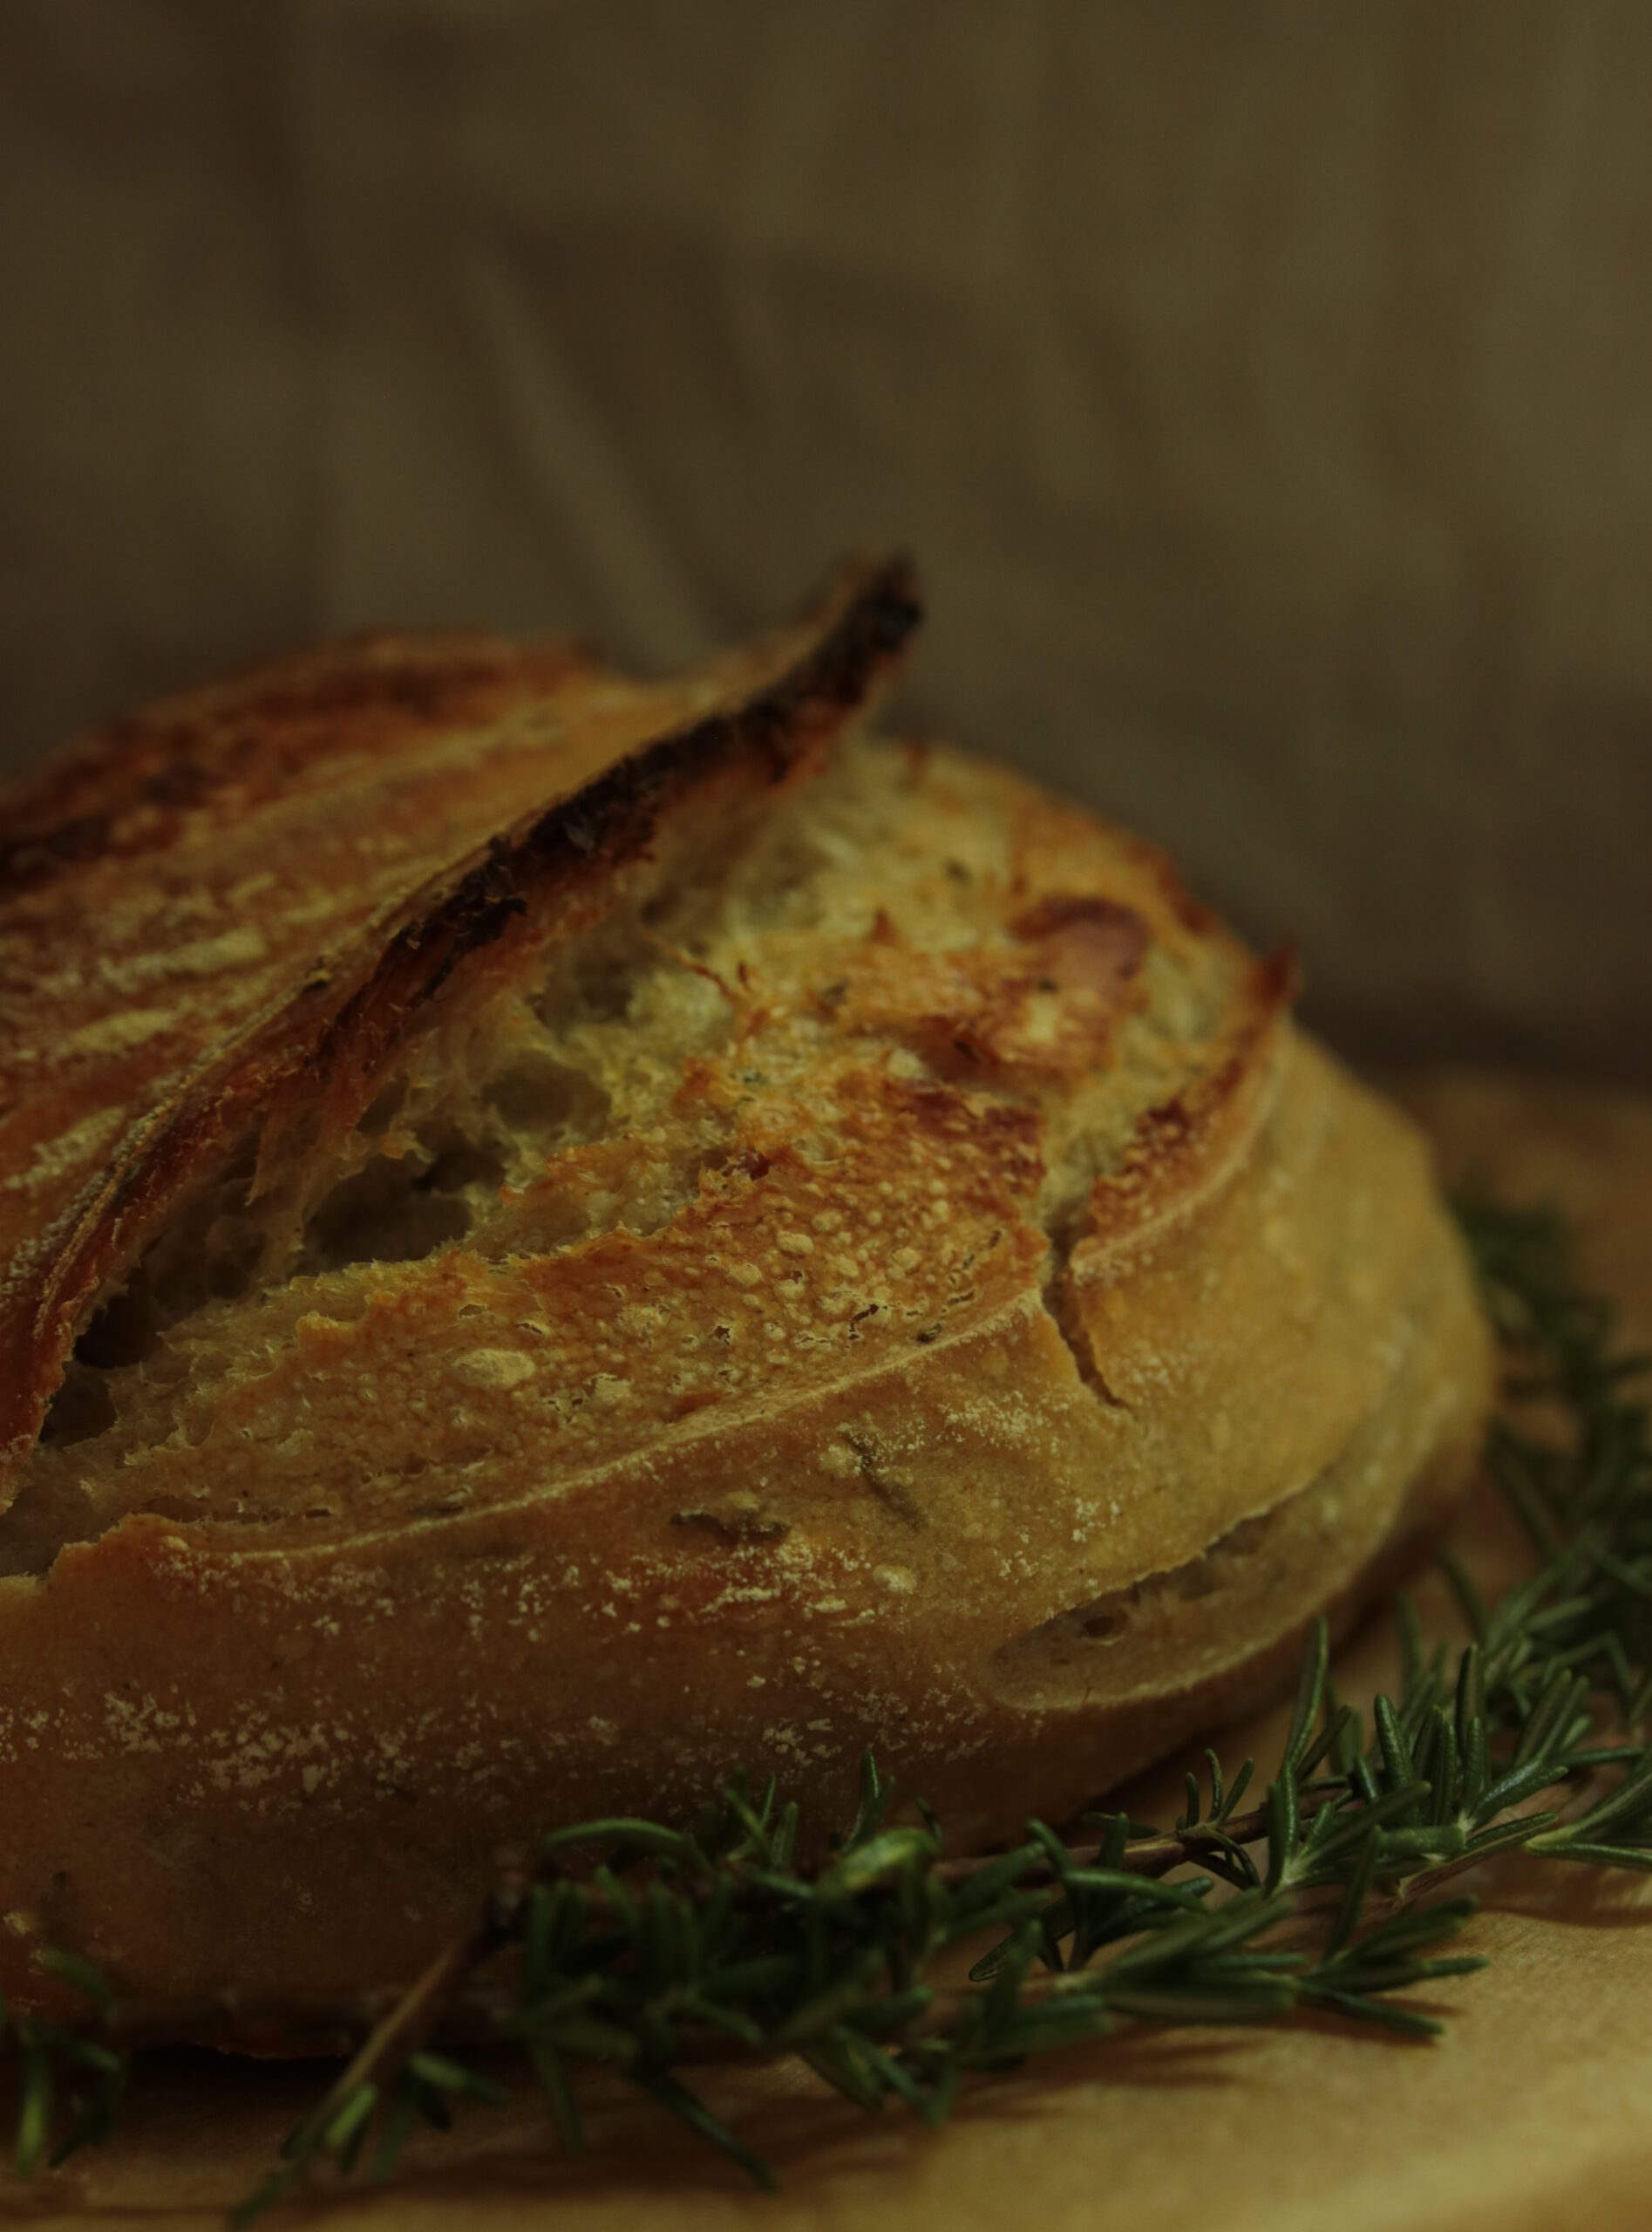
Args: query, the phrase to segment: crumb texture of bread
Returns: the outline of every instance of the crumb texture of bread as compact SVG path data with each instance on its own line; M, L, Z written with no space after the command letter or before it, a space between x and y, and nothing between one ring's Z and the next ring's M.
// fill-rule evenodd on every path
M1315 1613L1349 1609L1438 1519L1467 1472L1488 1392L1487 1342L1417 1135L1291 1024L1288 968L1254 960L1143 843L989 764L872 736L858 718L917 616L902 568L850 570L799 627L666 685L632 683L574 651L468 638L386 639L298 659L135 717L57 763L11 806L0 966L20 1000L1 1059L0 1208L10 1264L0 1339L15 1371L0 1535L0 1987L20 2006L50 2002L40 1945L83 1950L133 1990L330 1989L405 1977L477 1899L498 1846L586 1814L688 1807L738 1763L772 1766L829 1814L867 1743L962 1842L1070 1809L1274 1682Z

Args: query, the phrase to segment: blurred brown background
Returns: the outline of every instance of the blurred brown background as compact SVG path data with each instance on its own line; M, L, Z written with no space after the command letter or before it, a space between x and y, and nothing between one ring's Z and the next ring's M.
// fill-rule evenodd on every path
M656 665L782 610L843 546L901 541L925 562L934 619L904 704L910 718L1022 762L1175 845L1197 882L1257 938L1302 937L1317 1018L1357 1051L1501 1057L1652 1079L1652 6L1583 0L1295 5L1191 0L0 0L0 759L16 767L75 725L223 663L376 620L574 626Z

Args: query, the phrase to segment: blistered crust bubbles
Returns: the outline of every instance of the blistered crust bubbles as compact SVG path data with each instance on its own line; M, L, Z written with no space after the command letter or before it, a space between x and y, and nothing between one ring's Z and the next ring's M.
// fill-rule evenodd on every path
M490 987L489 949L530 949L557 923L600 916L622 875L699 800L758 797L807 767L887 669L918 614L908 576L900 566L849 573L799 629L669 685L646 686L603 677L550 687L525 657L512 703L493 725L445 727L433 715L391 751L366 749L383 726L376 700L363 713L364 737L340 712L293 793L236 800L233 786L213 787L159 847L115 844L41 888L23 881L0 908L0 967L12 992L0 1058L0 1235L8 1275L0 1301L1 1428L11 1471L26 1456L66 1351L99 1295L176 1215L187 1221L252 1133L256 1194L337 1153L406 1038L427 1028L453 971L469 963L472 990ZM134 973L166 980L167 1006L133 1007ZM183 918L240 928L191 942Z
M1062 1235L1097 1171L1118 1160L1146 1109L1230 1067L1229 1022L1250 964L1232 943L1189 927L1156 868L1129 840L954 755L852 741L834 767L758 815L701 810L611 881L585 929L551 936L529 911L519 935L459 956L433 1023L330 1157L311 1154L277 1249L234 1200L160 1237L128 1290L85 1343L10 1524L9 1562L38 1571L57 1539L84 1537L129 1508L244 1525L293 1521L309 1538L554 1492L564 1470L639 1455L743 1405L759 1413L965 1330L1014 1294L1042 1295ZM448 904L464 937L487 907L506 902L492 858ZM708 874L703 842L706 811L719 841Z

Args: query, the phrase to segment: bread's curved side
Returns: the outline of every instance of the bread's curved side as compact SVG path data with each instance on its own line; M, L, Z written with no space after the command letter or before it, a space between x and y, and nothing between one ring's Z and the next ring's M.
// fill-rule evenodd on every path
M908 1359L719 1427L714 1452L692 1438L561 1483L555 1494L311 1549L248 1550L230 1526L177 1528L149 1514L63 1553L46 1580L0 1582L0 1657L23 1671L0 1718L0 1887L14 1922L0 1956L0 1988L26 2007L42 1994L30 1954L43 1941L85 1950L133 1990L325 1990L402 1977L473 1902L499 1843L581 1814L692 1804L715 1773L746 1759L791 1775L826 1814L846 1799L866 1743L963 1839L1011 1830L1026 1810L1071 1807L1271 1682L1316 1610L1354 1604L1465 1475L1486 1393L1487 1351L1464 1262L1411 1131L1306 1045L1283 1040L1219 1180L1138 1249L1116 1248L1083 1308L1104 1335L1146 1326L1161 1369L1098 1337L1113 1398L1086 1382L1034 1272L988 1317ZM1275 1493L1234 1489L1244 1446L1217 1446L1210 1420L1251 1395L1280 1417L1268 1451ZM1227 1329L1295 1320L1256 1350L1258 1387ZM1380 1265L1363 1282L1349 1252L1374 1237L1362 1201L1384 1208ZM1341 1263L1341 1315L1303 1322L1314 1285ZM1331 1339L1339 1351L1323 1411L1300 1376ZM1163 1283L1182 1282L1181 1320L1163 1311Z

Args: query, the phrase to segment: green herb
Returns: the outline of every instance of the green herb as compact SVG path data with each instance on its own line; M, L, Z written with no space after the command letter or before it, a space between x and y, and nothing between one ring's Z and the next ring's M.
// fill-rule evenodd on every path
M1634 1384L1644 1361L1615 1353L1610 1310L1576 1288L1559 1220L1473 1201L1458 1208L1511 1365L1511 1405L1492 1431L1488 1462L1533 1541L1533 1570L1489 1608L1453 1560L1444 1559L1473 1640L1427 1650L1408 1599L1398 1606L1403 1678L1363 1717L1334 1696L1322 1623L1307 1650L1285 1746L1256 1804L1253 1761L1230 1775L1211 1752L1168 1828L1094 1813L1071 1840L1034 1821L1013 1851L947 1860L935 1822L888 1823L889 1790L868 1756L855 1820L822 1867L799 1865L799 1814L770 1782L738 1779L706 1807L692 1833L640 1820L596 1821L547 1837L533 1869L500 1885L476 1922L400 2000L330 2010L330 2030L361 2040L353 2058L234 2220L244 2225L326 2167L388 2177L417 2123L446 2128L459 2103L502 2098L496 2079L457 2056L472 2045L513 2048L566 2151L582 2148L579 2072L605 2065L765 2187L769 2167L694 2092L684 2072L708 2058L800 2057L825 2083L869 2113L895 2100L930 2124L946 2119L963 2077L1103 2035L1124 2023L1266 2023L1309 2007L1419 2039L1439 2029L1406 1995L1482 1964L1445 1949L1475 1910L1472 1897L1438 1895L1444 1880L1512 1846L1547 1860L1652 1870L1652 1752L1642 1729L1652 1689L1652 1446ZM92 2003L82 2027L16 2020L5 2034L20 2072L17 2166L28 2174L63 2127L53 2160L108 2129L132 2045L181 2031L235 2040L280 2030L283 2011L226 2000L171 2007L123 2005L87 1964L58 1955L52 1965ZM996 1940L964 1977L962 1948Z
M16 2065L17 2102L12 2159L18 2176L29 2178L43 2167L58 2167L83 2145L108 2138L128 2075L129 2056L97 2034L98 2020L82 2030L29 2017L13 2017L0 1999L0 2052L9 2052ZM93 1968L71 1956L48 1952L44 1963L88 1997L102 2015L112 2008L108 1985Z

